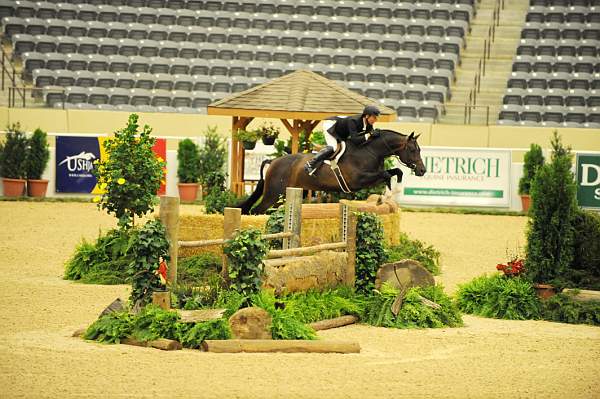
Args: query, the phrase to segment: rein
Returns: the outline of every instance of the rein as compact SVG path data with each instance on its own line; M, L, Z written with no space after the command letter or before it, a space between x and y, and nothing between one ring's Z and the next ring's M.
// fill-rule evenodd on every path
M392 148L391 149L388 143L387 142L385 133L381 135L383 142L385 146L390 153L397 158L398 162L404 165L410 169L414 171L415 167L416 169L416 164L412 163L409 164L403 161L402 160L399 155L396 155ZM407 145L408 139L400 147L399 151L405 150Z

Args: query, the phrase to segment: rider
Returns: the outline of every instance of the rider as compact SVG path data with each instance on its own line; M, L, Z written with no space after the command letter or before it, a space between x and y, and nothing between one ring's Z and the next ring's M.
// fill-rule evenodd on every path
M305 164L304 169L309 175L313 175L323 162L333 155L338 142L349 139L356 145L361 145L378 136L379 134L378 130L373 130L373 126L380 114L380 110L375 105L369 105L364 108L362 114L346 117L335 117L324 123L325 130L324 134L327 145Z

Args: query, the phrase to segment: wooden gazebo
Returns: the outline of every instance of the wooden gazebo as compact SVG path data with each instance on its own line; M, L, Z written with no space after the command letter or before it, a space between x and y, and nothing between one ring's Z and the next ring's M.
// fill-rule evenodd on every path
M336 115L351 115L361 113L364 107L376 101L349 90L322 76L307 70L299 70L260 85L217 101L208 106L208 115L232 115L232 135L233 151L230 171L231 191L241 195L244 190L243 174L244 150L242 144L234 137L238 129L245 129L254 118L278 118L290 132L292 140L292 153L297 153L299 144L299 135L303 130L308 137L320 121ZM396 117L395 110L379 105L381 112L379 121L386 122L394 121Z

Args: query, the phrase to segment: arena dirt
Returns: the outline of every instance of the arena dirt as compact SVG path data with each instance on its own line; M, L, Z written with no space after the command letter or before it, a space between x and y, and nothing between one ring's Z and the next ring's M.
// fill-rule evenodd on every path
M394 330L357 325L319 333L322 338L353 340L360 342L363 351L357 355L294 354L213 354L190 350L171 352L120 345L101 345L70 337L73 331L92 322L103 308L118 296L126 299L129 287L81 285L62 280L63 264L82 237L94 239L100 230L114 226L114 219L98 211L92 204L0 202L0 300L0 397L100 397L299 398L367 398L390 397L511 398L515 397L580 398L600 397L600 328L538 321L504 321L465 316L465 328L425 330ZM506 252L525 244L526 217L411 213L402 214L402 229L411 236L432 244L442 252L443 273L438 279L450 293L461 283L486 272L493 273L495 264L504 260Z

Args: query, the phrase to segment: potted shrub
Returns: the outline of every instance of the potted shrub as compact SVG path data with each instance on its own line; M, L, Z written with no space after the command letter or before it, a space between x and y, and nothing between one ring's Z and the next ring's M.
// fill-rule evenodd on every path
M276 127L272 124L263 124L260 130L260 134L263 144L268 145L272 145L274 144L276 139L279 135L279 128Z
M247 130L239 129L236 133L236 139L242 142L244 149L251 150L255 148L256 143L258 139L258 132L253 130Z
M27 185L29 196L43 198L46 194L48 184L48 180L40 178L46 168L49 157L49 152L47 140L47 134L39 128L34 131L34 132L29 141L29 149L27 153L26 163Z
M523 175L519 181L519 186L518 191L521 198L523 211L528 212L531 199L529 194L530 194L531 183L538 168L544 164L544 159L541 147L536 144L531 144L530 149L524 156Z
M190 202L195 201L197 197L199 184L198 184L200 168L200 160L198 147L191 139L185 139L179 142L177 155L178 161L178 167L177 172L179 181L178 185L180 200Z
M25 134L21 129L19 124L17 123L8 127L5 141L3 142L0 158L0 172L3 179L3 183L4 195L8 197L15 197L22 196L24 192L26 180L26 159L28 140Z

